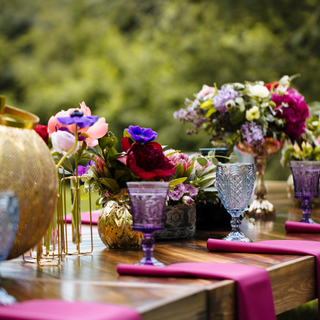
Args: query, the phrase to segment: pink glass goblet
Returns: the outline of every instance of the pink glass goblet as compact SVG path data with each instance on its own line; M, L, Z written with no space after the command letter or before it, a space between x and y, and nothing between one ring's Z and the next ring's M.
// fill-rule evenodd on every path
M169 187L169 182L128 182L127 184L130 201L132 218L133 220L133 229L144 234L142 241L143 254L143 258L135 264L142 265L164 266L164 264L156 260L153 256L154 245L155 241L152 233L161 231L164 227L165 211L166 203Z
M298 199L302 199L302 214L303 216L300 222L309 223L315 223L311 218L311 211L312 207L311 203L311 199L315 199L319 197L319 188L320 166L320 161L290 161L290 165L293 177L294 185L294 196Z

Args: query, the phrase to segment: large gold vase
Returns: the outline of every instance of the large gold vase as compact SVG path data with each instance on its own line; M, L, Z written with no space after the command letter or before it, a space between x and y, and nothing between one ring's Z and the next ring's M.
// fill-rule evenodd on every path
M256 170L256 178L254 188L254 194L255 198L249 208L249 215L257 217L260 215L268 215L272 216L275 212L274 206L267 199L267 189L264 180L264 174L267 162L267 157L275 154L283 148L283 142L276 140L272 138L265 138L263 144L256 148L248 145L244 143L238 143L237 148L243 155L253 156Z
M37 123L39 119L35 116L18 109L4 105L4 97L0 97L1 106L0 121L0 189L5 189L14 191L17 195L19 200L20 218L17 234L13 247L9 255L8 260L19 256L35 246L44 235L52 219L55 210L58 188L58 180L54 162L49 149L40 136L32 129ZM10 117L11 114L14 118Z

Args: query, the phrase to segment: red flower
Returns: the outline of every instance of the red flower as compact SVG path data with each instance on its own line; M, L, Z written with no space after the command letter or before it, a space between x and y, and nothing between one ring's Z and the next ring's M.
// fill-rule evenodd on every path
M172 174L177 170L173 168L176 166L164 155L161 145L156 142L149 142L143 144L139 142L135 142L130 147L128 136L122 139L121 143L124 151L127 152L127 155L117 159L126 165L132 172L138 176L143 179L152 179L163 178Z
M45 142L46 144L48 143L49 135L48 131L48 127L43 125L36 125L38 126L34 129L40 136Z
M272 87L272 85L275 90L278 86L279 85L278 82L274 81L276 82L272 82L271 84L265 84L265 86L270 92Z
M305 122L309 115L309 109L305 101L304 102L304 97L299 94L295 89L287 89L288 94L284 94L280 96L277 94L272 94L272 99L276 104L275 112L277 112L276 117L280 118L285 120L285 132L290 136L296 139L300 139L302 134L305 132L306 125Z

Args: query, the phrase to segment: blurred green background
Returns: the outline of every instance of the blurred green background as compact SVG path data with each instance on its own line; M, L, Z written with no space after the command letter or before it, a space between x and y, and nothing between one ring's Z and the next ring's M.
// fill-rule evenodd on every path
M157 141L183 151L195 151L200 147L210 147L209 139L205 133L189 136L184 133L189 128L173 118L173 112L181 108L186 97L193 98L193 94L199 91L203 84L211 85L215 82L219 86L226 82L262 80L266 82L277 80L283 75L302 74L293 84L305 97L307 102L320 100L320 92L318 88L320 81L320 26L319 22L320 6L317 0L259 0L227 0L221 1L159 0L0 0L0 94L6 95L8 104L36 113L41 119L41 124L47 124L48 119L60 110L78 106L84 100L94 114L105 117L111 131L121 137L124 128L131 124L151 128L159 133ZM278 154L270 159L266 179L286 179L290 169L281 170Z

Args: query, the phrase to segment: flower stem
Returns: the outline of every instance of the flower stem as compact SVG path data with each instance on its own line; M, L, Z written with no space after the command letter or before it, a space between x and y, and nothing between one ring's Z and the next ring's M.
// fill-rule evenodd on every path
M75 135L74 133L75 137L75 142L72 148L61 158L56 167L57 171L59 171L60 166L61 166L66 158L76 149L78 142L78 126L76 123ZM78 174L78 170L77 165L76 163L76 168Z

